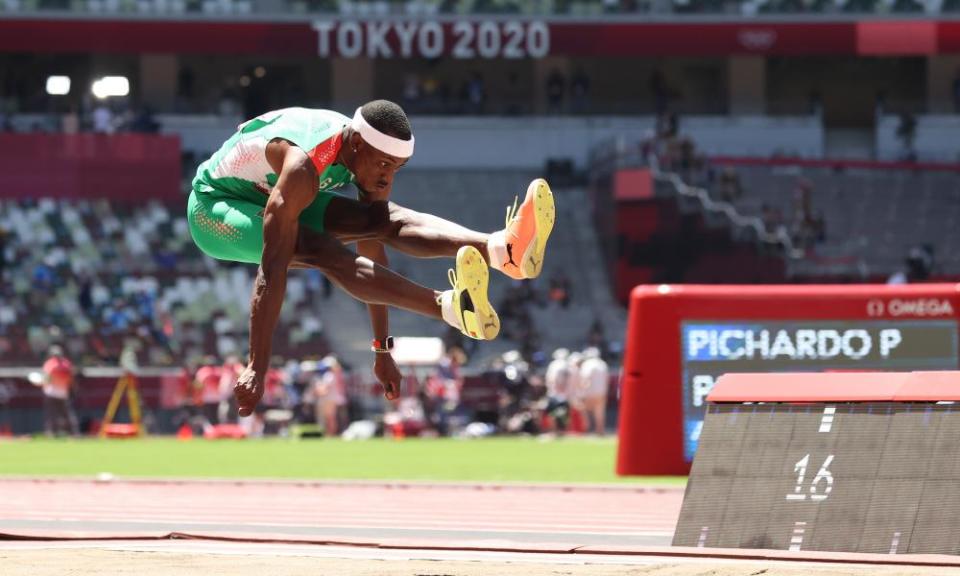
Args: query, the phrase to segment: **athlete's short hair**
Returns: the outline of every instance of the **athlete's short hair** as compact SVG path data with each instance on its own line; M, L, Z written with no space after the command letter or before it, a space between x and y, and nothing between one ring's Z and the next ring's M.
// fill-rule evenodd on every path
M396 103L382 99L368 102L361 107L361 113L364 119L370 126L387 135L404 140L410 140L412 136L411 126L404 110Z

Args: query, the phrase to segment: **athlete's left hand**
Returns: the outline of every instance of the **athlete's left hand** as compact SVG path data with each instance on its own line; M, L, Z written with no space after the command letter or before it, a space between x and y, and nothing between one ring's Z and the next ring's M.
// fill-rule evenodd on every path
M373 369L375 375L378 380L384 387L384 394L387 400L395 400L399 398L400 392L400 384L402 380L402 376L391 354L385 353L377 353Z

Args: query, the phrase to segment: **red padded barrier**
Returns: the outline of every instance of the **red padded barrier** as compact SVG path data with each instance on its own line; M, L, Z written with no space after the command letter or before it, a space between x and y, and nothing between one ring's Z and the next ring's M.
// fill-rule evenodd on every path
M910 373L799 373L777 374L754 373L750 374L728 374L721 377L707 398L707 402L846 402L893 401L898 393L914 376Z
M717 403L770 402L931 402L960 400L960 370L932 372L877 373L832 373L728 374L721 377L707 398L708 402Z
M626 475L688 474L698 433L692 412L702 412L707 389L694 390L694 377L709 377L709 385L724 373L745 372L871 372L867 375L830 374L826 381L860 382L862 396L884 394L892 401L895 394L914 394L918 401L929 398L921 392L892 385L882 391L878 382L903 376L878 376L877 371L954 370L960 368L957 338L960 284L920 284L914 285L655 286L642 284L632 290L625 345L624 374L620 408L617 474ZM753 359L749 362L728 357L692 358L683 341L694 329L703 332L727 330L768 330L771 343L780 330L792 335L819 328L829 331L860 331L874 336L874 346L869 361L847 357L813 361ZM900 332L904 342L891 358L879 355L880 330ZM945 394L951 387L950 377L939 377L934 396ZM805 388L811 380L800 375L788 377ZM769 378L764 374L753 374L744 378L758 383ZM774 391L766 390L774 402Z
M0 134L0 171L3 175L4 185L0 190L0 198L20 199L25 197L86 198L106 198L117 201L136 202L152 199L183 199L180 186L181 166L179 137L124 133L111 135L101 134Z

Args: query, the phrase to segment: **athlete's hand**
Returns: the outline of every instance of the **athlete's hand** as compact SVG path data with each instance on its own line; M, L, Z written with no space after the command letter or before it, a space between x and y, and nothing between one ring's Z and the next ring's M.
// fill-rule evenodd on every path
M262 397L264 392L264 375L256 372L249 364L239 377L234 388L234 394L238 404L240 416L248 416L253 413L256 406Z
M373 369L375 375L379 382L383 385L385 398L388 400L396 400L400 394L400 384L402 380L402 376L391 355L387 353L376 353L376 357Z

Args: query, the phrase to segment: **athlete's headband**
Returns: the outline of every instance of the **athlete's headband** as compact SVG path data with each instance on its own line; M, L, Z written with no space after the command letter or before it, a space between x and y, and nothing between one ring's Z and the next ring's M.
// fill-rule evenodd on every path
M354 131L358 132L365 141L372 146L383 152L396 157L404 158L408 158L413 155L414 147L414 138L412 134L409 140L403 140L383 133L370 125L363 117L361 112L361 108L358 107L352 120L351 127Z

